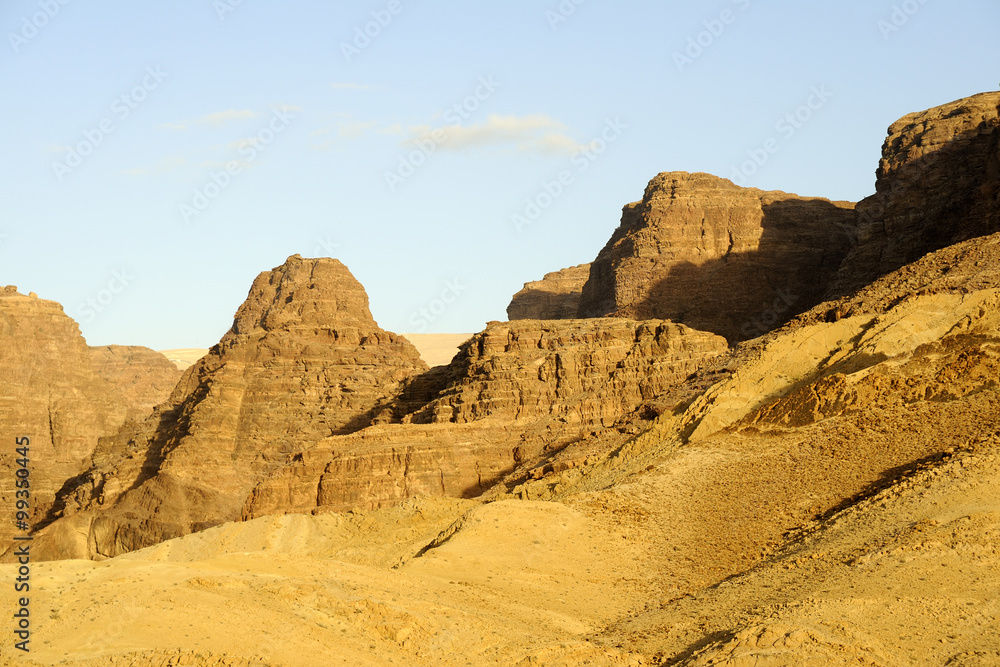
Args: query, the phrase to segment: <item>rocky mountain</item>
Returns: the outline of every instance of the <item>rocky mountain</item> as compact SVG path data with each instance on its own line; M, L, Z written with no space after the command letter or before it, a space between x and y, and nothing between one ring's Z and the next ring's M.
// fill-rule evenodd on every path
M96 667L114 657L123 664L308 665L320 660L405 664L628 665L958 665L985 667L1000 660L998 607L1000 552L1000 385L1000 238L999 234L945 248L882 278L855 295L820 305L773 332L727 354L727 371L697 396L661 413L643 431L570 467L559 453L533 478L478 500L423 497L380 509L327 512L305 503L301 513L224 524L94 566L80 561L37 564L38 578L53 593L52 612L39 616L36 631L55 638L32 656L39 661L66 659L77 667ZM455 444L487 432L462 431L473 424L440 423L419 426L453 429ZM259 639L280 622L295 644ZM365 471L346 464L329 472L332 484ZM80 648L94 634L102 637L100 656ZM317 491L304 483L300 499Z
M583 287L590 275L590 264L583 264L546 274L542 280L525 283L523 289L515 294L506 310L508 319L512 321L526 319L538 320L571 319L576 318Z
M722 335L732 342L756 337L821 301L828 283L851 248L856 231L853 204L739 187L730 181L707 174L674 172L659 174L648 184L643 199L624 208L620 226L594 261L580 301L578 317L616 316L637 319L666 319Z
M56 495L66 480L80 473L101 437L115 433L127 420L141 418L170 394L180 374L167 359L145 347L88 347L76 323L66 315L58 303L19 293L10 285L0 291L0 403L0 431L11 436L0 457L3 480L0 484L0 496L13 507L15 471L14 437L29 436L32 486L32 525L37 526L47 522ZM9 537L13 528L8 521L0 530L0 535Z
M493 664L621 667L647 665L831 665L988 667L1000 663L1000 231L989 232L995 210L991 93L906 118L891 129L876 195L862 204L860 231L851 205L745 189L705 174L662 173L626 212L621 226L591 270L579 307L615 317L494 322L464 343L448 365L427 369L410 345L372 322L363 290L339 261L294 258L256 280L230 331L147 419L99 440L84 473L68 483L54 505L61 518L35 537L33 556L116 558L96 566L79 560L34 564L33 581L50 594L32 629L48 639L26 664L127 665ZM624 314L683 307L675 321ZM37 323L0 322L29 342ZM759 293L799 285L780 306ZM52 307L10 302L52 316L52 328L66 327ZM10 644L0 645L0 660L15 660ZM40 393L22 367L21 387Z
M57 509L63 519L51 528L52 555L69 554L110 556L238 518L245 496L269 471L283 464L289 454L333 434L352 432L369 424L380 405L408 377L427 368L411 344L401 337L381 330L371 317L364 289L338 260L307 260L295 255L283 265L258 276L236 314L232 328L210 352L186 371L170 398L141 425L125 428L114 437L103 440L91 458L91 468L63 490Z
M1000 231L1000 93L993 92L976 95L925 111L904 116L889 127L877 173L876 193L858 204L859 241L845 261L829 291L830 296L841 296L860 289L877 278L918 259L928 253L964 240Z

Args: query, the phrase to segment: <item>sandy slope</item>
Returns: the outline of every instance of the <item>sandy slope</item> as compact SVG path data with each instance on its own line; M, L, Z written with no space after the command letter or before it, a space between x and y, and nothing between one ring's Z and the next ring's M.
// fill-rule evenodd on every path
M430 366L448 365L457 352L460 344L471 338L472 334L403 334L417 349L424 361Z
M185 370L196 362L208 353L208 349L188 348L182 349L160 350L159 352L165 356L181 370Z

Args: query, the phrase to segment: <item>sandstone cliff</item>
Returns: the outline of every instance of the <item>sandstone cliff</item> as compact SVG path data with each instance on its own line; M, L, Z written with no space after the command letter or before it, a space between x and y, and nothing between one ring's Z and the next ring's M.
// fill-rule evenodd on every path
M660 174L650 182L641 201L624 207L621 224L594 262L580 301L579 317L617 316L638 319L667 319L724 336L731 342L757 337L821 301L827 284L854 243L855 216L852 204L738 187L726 179L699 173L672 172Z
M964 240L1000 231L1000 92L980 94L925 111L905 116L890 126L877 173L876 194L858 204L859 242L844 262L829 292L830 296L841 296L857 290L878 278L930 252Z
M536 320L572 319L577 317L583 287L590 275L590 264L584 264L545 274L542 280L525 283L523 289L514 295L506 310L509 320L531 319Z
M164 355L145 347L112 345L89 348L95 373L109 384L112 390L118 394L125 411L124 418L128 420L142 420L151 413L153 408L169 397L181 376L180 370Z
M244 498L258 481L295 451L335 433L350 433L368 424L380 402L392 395L403 380L427 368L407 340L380 329L371 317L365 291L342 264L335 260L307 260L294 255L282 266L258 276L231 329L213 349L186 372L171 397L144 424L126 428L114 437L105 439L93 454L91 470L63 492L58 510L74 522L65 525L80 526L85 553L109 556L239 517ZM65 549L79 549L81 545L68 544Z
M81 472L101 437L114 433L128 419L144 418L154 404L166 399L180 374L163 356L145 348L109 347L88 348L76 323L65 314L59 303L19 294L13 286L0 290L0 403L0 431L11 438L4 444L0 461L3 472L0 493L5 501L13 501L14 438L26 436L31 440L32 526L43 524L48 520L55 496L66 481ZM6 521L0 529L0 535L10 536L11 524Z
M657 402L728 349L724 338L668 322L603 319L494 323L465 343L450 366L437 372L436 383L424 377L399 397L392 422L351 434L329 438L294 456L289 464L266 479L252 492L243 511L244 519L288 512L337 511L380 508L417 495L479 496L519 466L544 467L547 452L560 451L572 442L578 459L623 443L632 427L620 424L644 404L653 414L664 409Z

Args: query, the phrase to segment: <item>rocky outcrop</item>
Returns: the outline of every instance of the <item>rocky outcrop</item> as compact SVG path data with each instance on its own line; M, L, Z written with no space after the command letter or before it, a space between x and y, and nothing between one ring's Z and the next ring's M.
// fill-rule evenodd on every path
M529 452L516 435L492 422L471 424L393 425L374 426L352 435L334 437L292 457L289 464L260 483L247 498L242 514L244 520L275 514L334 512L378 509L417 496L436 496L467 498L479 496L517 466Z
M484 419L527 421L541 417L553 417L565 423L609 426L628 413L679 384L710 360L728 350L723 338L666 321L636 321L620 319L583 320L494 322L464 345L452 365L453 376L448 387L428 405L406 419L416 421L467 423Z
M69 318L58 303L20 294L13 286L0 290L0 408L0 431L10 438L0 455L0 496L13 507L15 471L14 438L30 437L30 450L32 527L46 524L57 493L66 481L80 473L102 437L114 433L128 419L145 417L151 405L167 398L180 373L162 356L148 349L116 347L88 348L76 322ZM10 533L11 523L6 521L0 529L4 540Z
M418 495L476 497L488 490L519 465L543 464L542 455L586 440L620 443L623 431L613 427L644 404L652 409L659 399L729 348L724 338L668 322L601 319L584 320L495 322L464 344L449 368L438 372L437 385L426 377L413 382L405 404L411 411L396 420L402 423L375 426L351 435L332 437L294 456L289 464L256 487L244 507L243 518L290 512L338 511L379 508ZM423 388L423 402L416 400L417 388Z
M523 289L515 294L506 310L509 320L547 320L576 318L583 287L590 275L590 264L584 264L545 274L542 280L525 283Z
M142 420L152 412L153 408L169 397L181 376L180 370L162 354L145 347L112 345L89 348L95 373L106 381L121 397L121 405L125 408L125 420Z
M393 395L406 378L427 368L406 339L380 329L371 317L365 292L343 264L331 259L309 260L294 255L282 266L258 276L231 329L207 355L186 371L171 397L146 422L102 441L92 458L93 468L62 494L59 510L64 517L87 511L89 518L79 518L88 534L87 554L110 556L240 517L243 501L253 487L289 455L333 434L353 432L369 424L380 403Z
M980 94L925 111L905 116L890 126L877 173L876 194L858 204L859 242L845 261L829 294L834 297L850 294L884 275L918 259L928 253L962 241L1000 231L1000 92Z
M621 224L592 265L579 307L579 317L617 316L638 319L666 319L724 336L731 342L757 337L818 303L853 242L855 231L853 204L739 187L727 180L703 173L672 172L660 174L650 182L641 201L624 207Z

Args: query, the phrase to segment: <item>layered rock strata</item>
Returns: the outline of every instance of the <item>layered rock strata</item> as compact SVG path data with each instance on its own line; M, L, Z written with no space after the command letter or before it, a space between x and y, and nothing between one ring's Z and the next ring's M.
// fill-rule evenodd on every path
M724 338L668 322L604 319L586 320L494 322L464 345L449 367L436 372L438 385L422 377L403 392L409 412L393 419L402 423L374 426L352 435L332 437L294 456L289 465L260 484L252 493L243 511L244 518L289 512L376 509L416 495L479 496L521 464L530 464L543 454L589 438L619 442L620 434L614 427L623 417L683 384L696 371L729 349Z
M14 507L15 438L30 438L31 525L36 528L47 523L57 493L67 480L81 472L101 437L115 433L127 419L142 418L171 392L180 374L163 356L145 348L121 347L88 347L77 326L58 303L20 294L13 286L0 290L0 431L7 439L0 454L0 497ZM10 536L11 522L4 522L0 535Z
M901 118L889 127L877 173L876 193L858 204L859 242L843 264L829 294L834 297L849 294L880 277L931 252L962 241L1000 231L1000 92L980 94Z
M427 368L412 345L400 336L381 330L372 318L364 290L342 263L331 259L307 260L294 255L282 266L258 276L231 329L213 349L186 372L171 397L147 421L102 441L92 458L92 468L63 493L59 510L65 518L82 511L88 514L75 520L86 536L86 555L111 556L239 517L244 499L256 483L293 453L333 434L353 432L369 424L380 403L393 395L405 379Z
M583 264L546 274L542 280L525 283L523 289L514 295L506 310L509 321L526 319L537 320L572 319L577 317L583 287L590 275L590 264Z
M852 246L855 233L854 204L739 187L727 180L703 173L670 172L659 175L648 184L642 200L624 207L621 224L593 263L580 302L579 317L615 316L636 319L667 319L724 336L731 342L756 337L821 301L826 285Z

